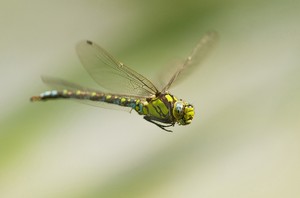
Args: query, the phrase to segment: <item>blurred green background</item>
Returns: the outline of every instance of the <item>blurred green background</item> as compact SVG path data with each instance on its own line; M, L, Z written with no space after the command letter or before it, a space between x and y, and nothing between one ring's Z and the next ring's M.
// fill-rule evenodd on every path
M104 0L72 1L2 0L0 4L0 69L1 106L0 123L0 198L23 198L124 197L171 198L193 197L197 198L232 197L300 197L300 132L300 30L299 19L300 1L286 0L211 1L205 0L165 1L114 1ZM164 68L186 57L204 33L215 29L221 37L218 45L197 71L170 92L192 103L196 108L196 114L191 126L175 126L172 133L167 133L147 122L136 114L99 108L68 101L55 101L44 103L29 103L30 97L48 89L40 80L40 75L56 76L90 87L97 87L80 64L74 48L81 39L89 39L101 45L119 59L141 73L151 78Z

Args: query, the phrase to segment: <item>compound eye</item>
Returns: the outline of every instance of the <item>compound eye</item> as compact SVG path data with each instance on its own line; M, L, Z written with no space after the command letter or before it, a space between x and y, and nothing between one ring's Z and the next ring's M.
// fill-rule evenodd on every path
M180 113L183 111L183 105L181 103L177 103L176 106L176 110L179 114Z

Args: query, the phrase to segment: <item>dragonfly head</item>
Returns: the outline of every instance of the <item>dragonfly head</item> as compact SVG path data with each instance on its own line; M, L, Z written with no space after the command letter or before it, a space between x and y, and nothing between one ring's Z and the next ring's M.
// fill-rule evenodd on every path
M180 125L185 125L190 124L194 116L194 107L192 105L181 100L175 102L173 110L173 114L176 119L177 123Z

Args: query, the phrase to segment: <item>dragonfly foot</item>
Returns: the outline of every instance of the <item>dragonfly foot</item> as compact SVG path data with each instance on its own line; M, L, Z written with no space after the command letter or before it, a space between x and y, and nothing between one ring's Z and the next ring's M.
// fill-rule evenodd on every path
M174 126L174 123L170 124L168 124L164 125L156 122L156 121L161 122L167 122L164 120L158 120L154 118L147 116L142 117L149 122L156 125L157 126L162 129L168 132L174 132L171 130L165 128L169 127Z

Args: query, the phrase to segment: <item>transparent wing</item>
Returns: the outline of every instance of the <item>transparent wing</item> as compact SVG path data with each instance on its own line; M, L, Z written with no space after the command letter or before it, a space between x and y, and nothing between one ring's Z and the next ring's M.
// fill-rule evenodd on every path
M194 71L194 70L206 56L216 43L218 39L218 34L215 32L208 32L202 37L200 41L193 50L189 57L185 60L183 64L180 65L167 83L163 88L162 93L166 92L171 86L175 85L175 81L177 82L176 83L180 81Z
M42 76L41 78L43 82L49 86L49 87L54 89L57 90L62 90L66 89L70 91L75 91L79 90L86 91L96 91L98 90L94 90L87 88L86 88L77 84L69 82L68 81L57 78L46 76Z
M78 90L83 91L96 92L100 93L100 91L84 87L80 86L80 85L57 78L46 76L42 76L42 81L46 84L51 88L57 90L61 90L59 91L66 89L70 91L74 91L74 92ZM93 106L104 108L108 109L121 110L129 112L132 110L130 108L107 103L98 101L84 100L75 100L81 103L87 104ZM145 98L139 97L132 97L134 98L143 100L147 100Z
M90 75L99 85L107 90L114 92L112 93L124 94L128 95L129 94L140 96L147 97L154 95L158 92L157 88L147 79L143 76L125 65L117 60L105 50L96 44L90 41L82 41L75 47L82 64Z

